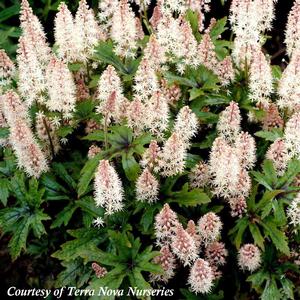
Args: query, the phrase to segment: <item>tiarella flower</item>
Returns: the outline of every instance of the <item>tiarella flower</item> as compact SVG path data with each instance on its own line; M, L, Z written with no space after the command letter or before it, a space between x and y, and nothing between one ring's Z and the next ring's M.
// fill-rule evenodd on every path
M14 126L15 123L17 119L20 119L27 120L28 125L30 123L29 120L27 109L17 93L12 90L8 90L1 98L2 100L0 104L1 109L5 116L5 118L9 126Z
M192 30L190 23L183 19L181 21L180 27L182 38L183 43L182 45L183 47L182 60L183 61L178 64L177 68L180 73L183 73L186 66L193 67L195 67L199 65L199 60L198 62L197 53L198 49L197 41L194 36Z
M26 172L28 176L32 176L37 178L41 176L41 174L47 171L48 169L47 161L45 157L38 144L34 138L33 134L27 124L27 123L20 119L15 123L14 127L10 127L10 135L9 139L17 157L18 166Z
M92 262L92 268L94 271L97 278L103 278L107 273L107 271L105 267L102 267L98 264L94 262L93 264Z
M44 100L42 96L46 89L45 81L45 77L42 66L38 60L36 54L33 50L33 47L29 43L28 39L23 36L20 36L19 43L17 51L18 75L18 89L21 95L26 101L27 105L30 106L36 101L42 103Z
M288 149L291 156L291 157L295 156L300 157L300 112L298 112L293 114L286 124L284 133L284 137L287 149Z
M97 112L107 116L109 119L112 118L115 120L119 120L121 111L120 111L122 104L124 100L122 82L115 69L113 66L109 65L103 72L100 77L98 85L98 98L100 102L97 108Z
M159 183L157 179L152 175L148 168L147 167L139 177L136 183L136 196L137 200L142 201L147 201L148 203L152 203L157 201L158 199L159 187Z
M192 10L197 12L198 18L198 28L200 32L203 31L204 27L205 16L205 12L209 12L210 11L210 7L209 5L211 2L211 0L188 0L187 3L188 7Z
M175 175L183 172L185 167L185 161L187 153L186 151L187 145L182 139L180 134L173 133L170 137L165 143L160 153L158 163L160 170L161 175L166 177Z
M276 4L278 0L255 0L257 1L257 5L260 10L261 17L260 24L260 29L261 31L270 30L272 29L272 24L275 14L274 9L275 11L275 4Z
M74 79L76 87L76 97L78 101L83 101L89 98L90 98L89 88L85 82L85 77L84 73L79 71L75 74L74 75Z
M189 175L189 179L191 188L202 188L208 184L210 179L209 167L206 163L201 161L192 169L190 174Z
M167 244L160 249L160 255L157 256L153 259L153 263L157 264L161 266L163 270L163 274L155 274L151 273L150 276L150 281L153 282L160 282L167 283L170 279L174 277L175 273L174 271L176 267L176 262L175 257Z
M175 12L179 14L183 14L186 10L187 8L186 1L184 0L161 0L160 3L160 8L161 6L162 13L167 15L170 14L170 15Z
M146 59L144 58L141 62L138 68L134 78L134 84L133 88L136 94L137 95L144 101L148 99L153 93L159 89L159 85L157 77L154 69L150 62Z
M243 270L247 270L251 272L252 272L259 268L259 267L261 263L261 255L260 251L256 245L252 244L244 244L240 249L238 255L238 263L241 269Z
M155 235L157 244L162 246L170 243L172 238L174 235L176 227L179 225L179 220L178 222L177 214L172 210L168 204L164 204L164 205L162 209L155 217L155 221L154 225L155 231Z
M248 197L250 193L251 189L251 179L248 172L244 169L241 169L239 176L239 180L238 180L236 188L231 190L230 191L229 197L237 197L239 196Z
M204 65L207 68L217 74L218 74L218 62L215 51L215 47L213 43L209 34L204 34L200 43L198 47L198 57L200 64Z
M197 225L198 225L198 231L202 240L206 245L216 240L220 234L223 225L221 221L219 216L212 212L209 212L200 218Z
M199 64L197 57L197 43L192 33L189 23L185 21L182 17L175 19L170 15L164 15L160 20L157 26L156 36L159 44L164 48L166 53L167 53L168 61L175 63L179 72L182 73L187 65L195 66Z
M36 116L36 122L35 126L37 135L39 139L43 142L43 149L46 154L50 157L58 153L61 147L59 142L59 138L55 132L55 128L48 118L41 112L38 112Z
M105 38L104 34L102 33L100 28L95 18L93 10L89 8L85 0L80 0L78 9L76 13L75 20L75 31L78 36L79 48L80 46L79 60L84 61L88 58L88 56L93 54L93 50L95 45L97 44L100 39L104 40Z
M124 193L121 181L116 171L113 166L111 166L107 160L101 160L95 175L94 190L95 191L94 196L95 201L97 206L102 206L105 210L105 214L110 215L123 209L123 195Z
M227 86L231 82L234 80L235 76L234 68L233 67L232 60L230 56L226 56L221 62L220 61L217 67L217 74L221 82L222 87L223 86Z
M0 94L2 90L2 86L4 86L10 83L11 81L12 76L15 74L15 67L13 63L6 53L5 50L1 49L0 50Z
M152 134L159 137L162 137L164 132L165 132L168 127L169 119L169 107L167 101L163 95L160 91L155 91L147 103L145 108L148 113L147 116L145 124Z
M49 64L47 68L46 77L46 82L49 93L49 98L46 104L50 111L60 111L66 119L70 118L75 109L76 99L76 89L72 75L67 66L64 62L58 59L53 58Z
M266 30L270 29L274 14L273 15L274 5L276 1L270 0L265 1L259 0L255 0L251 1L247 0L232 0L230 8L230 21L232 29L236 36L234 44L233 56L237 64L244 64L246 59L249 63L251 60L251 51L259 46L260 36ZM258 14L257 12L261 12Z
M1 96L0 99L0 129L2 128L6 128L7 126L7 124L5 118L1 109ZM6 138L0 138L0 147L6 146L8 142L8 139Z
M91 159L97 155L97 154L101 152L101 148L95 145L91 145L89 148L87 156L90 160Z
M274 103L270 103L266 109L265 110L265 115L262 122L263 122L263 129L266 130L271 130L274 128L282 128L284 123L284 122L279 112L277 105Z
M80 35L76 32L73 17L67 6L63 1L58 8L58 12L56 15L54 22L54 31L55 41L58 48L57 52L59 57L67 61L67 62L71 62L76 61L79 55L80 47Z
M94 226L95 227L99 228L104 226L105 223L103 219L104 218L98 217L95 219L94 219L92 223Z
M241 218L243 215L247 210L247 204L246 200L244 196L236 196L238 197L233 197L229 199L229 203L231 211L231 216L233 217L237 217Z
M143 39L145 35L143 29L140 19L137 17L135 17L136 31L136 38L137 40L141 40Z
M158 145L156 140L152 140L149 145L148 149L143 153L142 159L140 162L140 163L142 167L146 167L146 166L152 169L157 166L158 162L159 154L161 150L159 146Z
M285 142L283 139L276 139L270 146L266 154L266 158L272 161L278 175L281 176L283 175L287 167L288 161L290 160L290 156Z
M215 241L207 245L207 246L205 250L205 256L208 262L212 265L221 266L225 264L226 262L226 257L228 256L228 252L225 248L225 247L224 243Z
M193 238L196 248L199 250L201 243L201 238L197 232L196 224L195 224L193 220L189 220L188 224L187 225L186 232Z
M230 106L227 106L225 110L220 113L219 120L217 125L217 129L221 137L223 137L230 142L230 141L234 141L238 135L240 130L241 117L239 108L238 104L233 101L231 101L229 105Z
M237 186L239 184L241 172L240 158L236 149L228 145L225 140L219 137L214 141L210 155L209 163L209 167L211 179L211 183L214 189L214 193L218 195L226 198L230 197L238 191Z
M290 221L289 223L297 230L297 226L299 229L300 223L300 194L298 194L291 202L287 210L287 215Z
M250 92L249 96L251 100L268 106L269 101L268 99L273 91L273 77L271 67L264 54L261 49L257 49L252 56L252 60L250 65L249 84L249 92Z
M101 28L103 29L105 33L109 33L110 29L112 25L112 19L114 12L118 9L119 1L120 0L103 0L99 2L99 12L98 16L101 24Z
M133 129L134 135L137 136L142 133L142 132L145 128L147 119L147 114L150 113L146 111L146 106L139 98L135 98L128 106L126 114L127 121L127 125L128 127Z
M165 50L158 42L156 36L153 34L149 37L149 41L146 46L144 50L144 58L151 64L153 69L157 70L165 63L167 59L165 55Z
M300 49L300 36L299 38L300 30L300 1L296 0L295 2L294 0L293 6L289 14L285 34L285 42L287 50L288 55L291 57L294 51Z
M248 133L246 132L241 132L238 136L235 142L235 146L237 150L240 161L240 163L241 167L248 170L253 168L255 164L256 160L256 147L254 138Z
M84 132L88 134L94 132L96 130L100 130L102 127L99 123L92 119L91 119L86 122L85 130L86 131Z
M99 97L98 95L99 100L104 101L106 101L113 91L114 92L115 92L117 97L121 97L123 92L123 89L121 80L116 71L114 67L110 65L108 65L106 69L103 72L100 77L98 85L98 91Z
M163 14L161 10L161 6L160 5L156 5L153 10L153 11L152 15L149 21L152 26L156 31L158 26L158 25L161 20L163 16Z
M48 170L48 167L46 159L38 144L35 139L30 127L29 126L29 122L27 118L26 110L27 110L20 100L17 94L12 91L8 91L2 98L2 107L4 116L10 128L9 141L16 155L17 159L18 166L26 172L29 176L33 176L37 178L44 172Z
M169 85L167 81L163 77L160 82L161 87L161 91L167 100L170 105L175 105L178 100L180 99L181 95L181 90L179 86L175 84Z
M43 28L39 20L33 13L32 9L31 9L27 0L22 0L21 4L20 19L21 24L20 25L22 29L22 35L27 44L28 47L30 47L34 54L32 55L36 56L37 61L42 64L45 68L51 57L51 50L46 40L46 36L44 32Z
M115 10L112 17L110 35L112 39L115 43L115 50L116 54L122 57L135 57L135 51L137 48L137 42L138 34L136 26L136 21L134 13L127 2L127 0L120 0Z
M177 133L181 139L185 142L189 142L191 138L195 136L197 132L198 126L198 121L197 117L188 106L183 106L185 107L181 108L176 118L173 131Z
M299 77L300 71L300 52L298 49L293 55L288 65L282 74L278 87L278 93L280 98L277 102L278 106L283 109L283 108L287 108L291 111L297 111L297 109L300 105L300 75Z
M172 238L171 248L173 253L177 256L184 266L189 266L197 259L198 255L198 250L195 243L194 239L188 234L186 230L185 231L180 223L176 228L175 233L175 234Z
M200 293L205 294L210 292L213 285L214 276L213 273L212 269L207 261L204 260L200 258L198 258L195 262L191 269L188 281L191 291L195 293Z

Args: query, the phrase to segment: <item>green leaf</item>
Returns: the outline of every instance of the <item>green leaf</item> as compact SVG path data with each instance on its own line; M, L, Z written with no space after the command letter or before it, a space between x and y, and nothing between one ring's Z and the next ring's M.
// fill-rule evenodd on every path
M3 139L8 138L9 134L10 133L9 128L5 127L0 127L0 139Z
M216 24L214 25L210 31L210 35L212 39L213 40L214 40L218 39L221 34L227 29L226 26L227 21L227 17L223 17L222 19L217 20Z
M127 155L127 153L126 153L122 155L122 166L125 172L127 178L131 181L136 181L137 177L138 178L140 171L140 166L132 155Z
M104 131L102 130L94 130L93 132L89 134L82 138L84 140L94 141L98 141L101 142L105 140L104 133Z
M61 245L61 250L59 250L52 254L52 257L56 258L61 260L68 261L72 260L78 257L78 253L83 249L89 248L92 245L97 245L103 241L104 237L104 236L99 233L102 232L97 229L89 228L80 228L82 229L73 230L69 230L68 233L75 237L75 239L70 241L68 241Z
M198 88L198 85L196 81L195 80L187 79L188 78L178 76L173 74L169 72L166 72L164 75L165 79L167 80L169 84L173 84L174 83L180 85L186 86L194 88Z
M211 200L207 194L202 191L204 190L198 189L194 189L190 191L188 189L188 184L186 183L183 187L181 191L175 192L171 192L168 196L166 201L172 203L170 202L175 202L183 206L196 206L200 204L205 204L210 202Z
M277 173L275 169L272 161L266 159L263 164L263 169L265 177L268 183L272 186L277 182Z
M280 66L276 65L272 65L271 67L272 69L272 74L275 79L278 80L280 79L282 74L282 70L281 70Z
M269 183L264 175L264 174L261 173L256 171L251 171L252 176L253 175L255 180L260 184L266 187L267 189L272 191L273 190Z
M261 300L270 300L281 299L281 295L280 292L277 287L276 280L274 279L270 280L268 280L266 284L263 292L261 296Z
M66 183L67 183L69 187L75 190L76 190L77 185L74 179L69 174L67 170L63 164L61 163L54 163L53 162L52 167L56 175L60 178Z
M77 103L76 107L76 111L75 114L78 119L85 120L91 118L93 111L95 107L95 101L94 101L90 99L89 100L85 100L78 103Z
M0 12L0 23L1 23L6 20L14 16L19 14L20 9L20 5L18 4L16 4L4 9Z
M200 38L198 23L199 18L198 14L199 13L190 9L188 9L185 16L186 20L190 23L193 33L193 34L196 38L198 42Z
M69 63L68 66L69 70L73 72L76 72L80 70L83 66L83 64L79 63Z
M89 185L93 178L97 167L101 158L101 152L94 157L93 158L88 160L84 166L80 173L80 177L78 185L78 195L81 196L86 192Z
M136 287L139 289L144 290L149 289L151 288L150 284L146 281L141 273L142 270L139 268L135 268L134 267L133 272L129 273L128 275L131 286Z
M211 106L215 105L228 104L230 103L230 98L226 96L215 94L210 94L202 97L201 97L195 101L193 101L197 103L194 103L194 108L196 105L198 109L201 109L206 106ZM190 100L194 100L192 99L190 98Z
M264 246L264 240L263 236L262 236L259 228L256 224L250 223L249 226L250 231L254 240L254 243L257 245L264 251L265 247Z
M64 209L57 214L50 228L53 229L59 227L63 224L66 226L67 226L74 213L78 207L73 201L66 206L65 205Z
M242 238L245 231L249 224L249 223L248 219L244 218L238 220L236 225L235 226L237 232L234 238L234 242L235 246L239 249L242 242Z
M88 213L91 217L95 218L99 217L103 217L104 213L104 209L101 207L96 207L93 197L85 197L80 200L78 200L76 201L76 205L81 208L84 212Z
M19 256L22 250L22 249L26 249L26 243L27 237L29 233L29 228L31 221L30 219L24 218L19 222L18 221L17 227L8 245L10 252L13 261Z
M51 219L48 215L44 214L41 210L36 210L34 214L32 215L31 216L31 224L30 224L33 231L35 237L40 238L43 234L47 233L46 232L45 228L42 222L43 221Z
M3 205L6 206L7 204L7 200L9 196L9 191L10 183L8 179L2 178L4 179L0 179L0 199Z
M254 289L261 288L264 282L270 278L268 273L262 270L259 270L259 271L251 275L247 278L247 281L252 283L252 285L256 288Z
M55 288L59 288L63 286L75 286L79 288L80 286L76 284L76 278L81 277L82 277L85 272L85 268L83 264L81 259L77 258L77 259L66 262L64 262L60 263L66 268L62 272L58 274L55 284ZM90 271L88 272L89 276L92 272L91 268L89 267ZM88 280L90 276L86 279L86 281Z
M111 41L107 41L105 42L100 42L99 46L96 47L95 50L94 58L101 61L105 63L113 66L124 75L129 74L128 70L126 68L121 61L118 56L114 53L113 49L113 45Z
M154 218L154 213L159 210L159 207L156 205L152 205L150 206L145 208L144 212L141 218L140 223L143 227L143 231L146 232L151 228L149 227L153 224Z
M271 191L266 191L261 199L257 204L256 207L256 209L262 209L269 203L278 195L284 192L284 190L273 190Z
M74 131L74 128L71 126L63 126L59 128L56 132L58 136L64 138L70 134Z
M274 142L277 139L282 138L283 134L283 133L282 129L275 128L270 131L258 131L253 134L256 136L265 139L265 140Z
M269 235L273 243L278 250L287 255L289 255L290 251L288 245L287 238L283 232L277 228L275 224L268 220L265 221L260 223L264 228L267 235Z
M294 299L294 292L295 286L292 281L286 278L281 278L281 280L280 280L283 290L285 296L289 299L295 300Z

